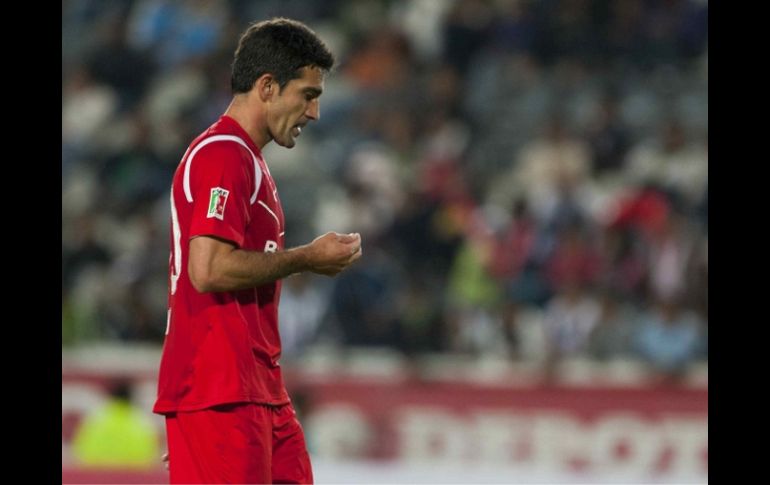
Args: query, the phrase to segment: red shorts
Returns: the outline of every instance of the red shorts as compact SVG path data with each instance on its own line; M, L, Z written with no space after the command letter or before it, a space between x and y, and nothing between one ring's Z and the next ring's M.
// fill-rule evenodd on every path
M311 466L302 429L291 404L276 407L250 403L227 404L195 412L180 412L166 416L166 423L169 458L170 483L261 483L313 483Z

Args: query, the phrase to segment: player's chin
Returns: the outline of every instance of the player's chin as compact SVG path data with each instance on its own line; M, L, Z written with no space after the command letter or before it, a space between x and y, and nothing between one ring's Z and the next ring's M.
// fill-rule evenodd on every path
M296 144L296 140L290 135L286 135L288 136L281 140L276 140L280 146L287 148L293 148Z

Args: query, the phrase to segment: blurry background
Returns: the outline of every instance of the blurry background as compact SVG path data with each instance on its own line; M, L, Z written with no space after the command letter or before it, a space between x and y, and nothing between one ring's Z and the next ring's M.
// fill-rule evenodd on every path
M305 428L319 483L580 482L703 482L707 481L708 319L708 3L704 0L409 0L272 0L268 1L64 0L62 8L62 461L64 481L159 481L167 477L156 458L101 464L74 444L87 417L102 414L117 383L128 383L135 418L158 442L147 457L166 449L162 418L151 415L166 315L170 181L187 145L225 110L230 100L229 68L239 35L252 21L283 15L307 22L334 51L340 65L326 80L319 121L308 127L292 151L270 144L264 155L278 184L286 217L287 247L302 244L329 230L362 233L364 258L337 278L297 275L284 281L280 315L286 381ZM149 450L148 440L138 437L135 446Z

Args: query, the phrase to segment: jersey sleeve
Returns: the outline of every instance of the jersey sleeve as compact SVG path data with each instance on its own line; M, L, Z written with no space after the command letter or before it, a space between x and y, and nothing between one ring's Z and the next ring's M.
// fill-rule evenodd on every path
M254 163L248 151L234 142L223 141L210 144L201 149L190 162L190 189L193 199L193 205L190 238L203 235L214 236L230 241L241 247L244 242L245 232L250 216L250 199L255 190L254 183Z

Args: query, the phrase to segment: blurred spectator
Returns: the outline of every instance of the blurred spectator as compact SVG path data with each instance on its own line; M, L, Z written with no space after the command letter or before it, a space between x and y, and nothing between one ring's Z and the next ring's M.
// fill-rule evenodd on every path
M570 224L562 229L557 233L556 240L553 250L545 264L545 269L547 280L553 292L566 286L578 285L582 287L589 287L597 283L601 269L599 256L588 237L582 225L576 224Z
M164 277L168 262L167 247L160 235L164 228L158 225L157 217L148 208L114 228L116 233L113 237L120 238L122 245L120 252L109 269L110 284L105 289L104 304L100 311L104 329L106 334L125 340L133 340L162 342L165 331L165 322L167 318L167 281Z
M317 279L308 273L300 273L287 278L282 286L281 297L282 304L279 308L279 320L282 349L282 356L286 359L292 359L302 355L303 350L316 339L320 327L328 309L328 290L327 285L319 285Z
M616 201L615 209L608 224L614 229L625 231L629 231L646 242L660 232L666 223L671 207L669 200L661 191L651 187L643 187L639 189L634 189L620 195Z
M600 320L601 310L599 303L585 291L584 286L576 280L572 279L562 283L560 289L546 307L544 317L544 324L548 345L548 352L552 360L558 360L565 357L580 355L584 355L587 351L589 336Z
M687 278L695 243L693 236L683 217L675 213L669 213L662 225L659 232L655 233L651 239L647 265L649 269L649 289L653 299L681 299L685 297L687 292Z
M676 376L681 374L696 357L700 340L700 323L697 316L693 313L685 310L676 298L658 299L654 307L643 314L639 328L633 339L634 348L645 361L649 363L654 369L666 375Z
M100 45L90 57L89 64L92 73L96 81L110 86L120 98L119 111L129 109L139 102L154 74L155 66L153 60L143 52L136 49L129 45L127 41L127 25L123 19L116 18L108 25L106 39L104 43Z
M606 289L601 292L600 302L600 315L597 323L591 331L588 340L587 351L589 356L602 361L616 358L629 357L633 356L632 339L636 330L637 318L632 306L626 303L620 294L610 289Z
M538 236L538 226L529 212L526 201L520 199L515 202L510 220L502 230L493 249L494 253L492 257L493 264L489 269L492 275L499 279L514 279L523 271L529 262L537 258L536 247Z
M79 154L88 153L89 144L99 129L103 127L114 115L119 105L118 94L108 85L96 81L92 72L87 66L74 66L65 80L63 88L62 123L62 144L74 150Z
M693 206L701 200L705 191L708 174L708 160L706 150L697 144L691 143L682 124L677 119L664 122L658 139L640 144L629 153L625 171L628 182L639 185L649 184L666 190L677 196L678 200L687 207Z
M402 317L402 323L405 351L410 355L425 352L434 352L445 351L448 346L448 338L444 320L441 313L443 294L443 287L431 273L410 273L406 280L406 285L401 290L399 299L402 301L399 305L403 312Z
M601 260L599 280L600 285L613 289L613 293L617 298L634 301L640 298L644 290L647 276L647 258L645 241L641 239L640 232L633 229L609 225L601 229L600 240L598 244L598 253Z
M466 306L464 307L450 307L445 317L448 323L449 341L449 350L456 353L465 353L473 355L504 355L510 352L505 333L502 317L497 307L482 307Z
M493 249L494 253L488 264L488 269L491 275L496 278L503 287L507 298L512 303L520 303L542 306L550 296L550 292L545 276L540 270L548 253L544 238L544 228L538 226L537 222L532 216L525 200L519 199L514 204L512 217L506 226L501 229Z
M554 115L545 123L543 135L523 147L514 166L496 181L494 190L508 194L524 193L529 206L536 218L542 221L548 218L564 189L579 192L590 174L590 151L588 145L581 139L569 134L560 115ZM503 201L510 200L510 196L497 199Z
M143 210L168 191L168 180L172 177L175 165L163 160L152 147L152 128L142 113L134 113L129 119L132 127L131 140L129 145L105 156L101 169L98 174L102 190L109 192L110 196L104 207L123 217Z
M367 246L367 257L337 277L331 296L330 316L334 325L340 330L343 344L357 346L388 346L398 349L404 349L404 341L399 317L400 309L398 305L399 283L404 278L397 263L379 248Z
M452 264L449 276L447 289L448 303L446 310L451 316L453 327L450 331L451 335L451 345L454 350L479 352L492 350L493 346L502 343L502 324L499 310L503 294L500 286L490 273L495 242L492 232L482 220L481 211L476 211L474 218L479 221L469 230L464 242L459 249Z
M404 197L403 188L398 177L397 168L397 163L392 152L380 144L362 146L355 149L348 163L347 176L347 184L349 201L348 205L351 219L349 223L358 232L369 241L377 237L390 227L403 202Z
M91 265L108 266L112 259L109 249L104 243L97 238L95 225L96 218L93 214L87 213L75 220L71 238L62 242L62 264L63 286L70 286L82 271Z
M449 168L448 180L444 183L439 183L435 191L423 191L421 187L413 188L412 192L406 195L406 199L394 222L390 235L393 239L397 248L394 252L402 255L404 265L416 271L422 269L445 278L449 271L451 264L464 236L465 222L476 206L470 197L461 177L461 173L455 168Z
M619 104L616 95L608 93L602 98L595 118L590 126L586 135L593 154L592 169L595 175L600 176L608 172L612 173L619 172L623 167L625 156L630 146L630 133L619 114Z
M73 440L73 451L75 459L84 467L151 469L159 468L160 463L159 436L147 413L135 407L131 401L131 382L120 380L112 383L107 404L86 416L75 432Z
M345 75L354 81L355 85L363 89L386 92L401 87L409 78L410 72L409 68L412 54L408 38L400 31L387 27L383 27L365 35L361 42L357 43L343 67Z
M530 361L535 362L547 360L547 337L543 322L543 312L536 307L520 303L514 299L506 299L503 303L500 311L503 339L506 345L508 356L516 361Z
M448 282L448 296L453 305L472 307L489 307L497 304L501 296L500 289L488 270L494 247L494 240L489 230L479 229L470 233L459 249L451 266Z

